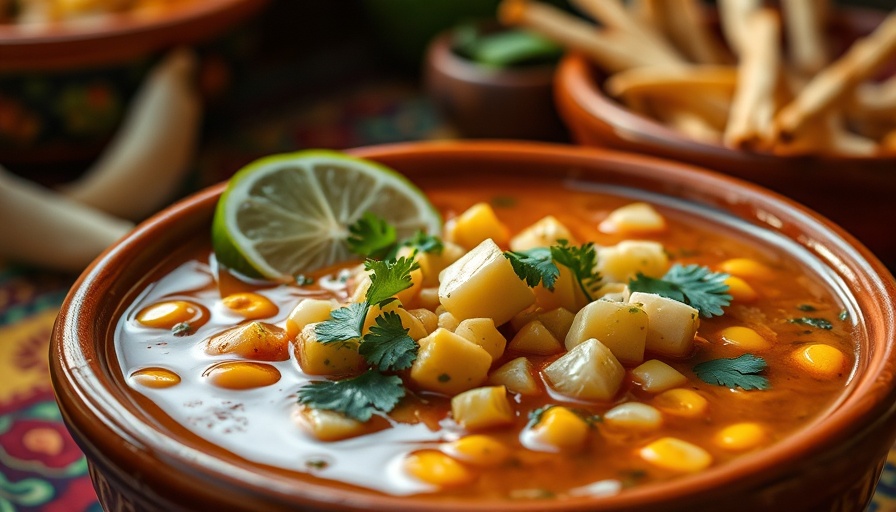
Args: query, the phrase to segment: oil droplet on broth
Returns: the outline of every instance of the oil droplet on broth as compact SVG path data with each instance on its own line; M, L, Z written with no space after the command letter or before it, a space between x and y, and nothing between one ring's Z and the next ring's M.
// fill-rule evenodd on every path
M131 380L143 386L151 388L166 388L174 386L181 382L180 376L176 373L170 370L164 368L150 367L137 370L130 375Z
M238 390L257 388L271 385L279 381L281 377L279 370L274 366L263 363L236 361L215 364L204 371L202 376L208 379L214 385L220 388Z

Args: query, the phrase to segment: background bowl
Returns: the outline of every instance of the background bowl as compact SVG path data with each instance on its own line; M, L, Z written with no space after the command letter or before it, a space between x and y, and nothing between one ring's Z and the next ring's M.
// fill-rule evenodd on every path
M751 181L781 193L824 214L855 235L892 269L896 268L896 233L891 226L891 219L896 218L896 156L878 157L780 156L737 150L692 139L651 118L632 111L606 94L602 87L604 77L599 69L582 55L569 54L560 62L555 80L555 98L560 115L576 142L584 145L605 147L668 158L697 165ZM842 10L838 18L838 32L848 39L870 32L882 19L882 11L852 8Z
M261 9L268 0L195 0L149 13L125 12L44 24L0 24L0 163L10 167L49 164L60 162L85 162L95 156L115 131L133 94L154 62L164 51L180 45L202 45L199 82L206 96L218 95L226 84L228 69L238 54L240 42L224 40L229 31Z
M572 498L551 503L551 510L663 511L694 510L849 510L870 500L896 431L893 403L896 398L896 354L892 342L896 335L896 284L883 265L851 236L818 215L786 199L749 183L679 164L596 149L537 143L453 142L411 144L366 148L355 153L394 167L422 186L441 180L470 180L535 176L569 177L609 185L636 188L691 202L740 219L795 242L818 260L814 271L837 278L862 318L856 373L835 405L805 428L766 449L696 475L629 490L619 495L601 498ZM115 358L113 340L119 319L129 302L142 292L153 274L171 266L169 255L208 236L212 214L223 184L190 197L151 218L97 259L75 284L60 310L51 341L51 376L66 425L87 456L100 499L109 510L167 511L172 510L338 510L443 511L544 510L543 501L459 501L393 497L318 480L297 480L294 474L249 462L199 439L161 416L152 404L128 386Z

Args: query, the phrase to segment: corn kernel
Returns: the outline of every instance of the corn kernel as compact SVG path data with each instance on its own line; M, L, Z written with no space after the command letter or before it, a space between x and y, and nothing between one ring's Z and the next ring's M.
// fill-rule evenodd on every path
M281 374L274 366L263 363L236 361L230 361L213 365L204 371L202 376L210 381L215 386L226 389L242 390L262 387L274 384L280 380Z
M453 397L451 401L452 416L461 426L469 430L476 430L504 426L513 423L515 416L513 409L507 397L507 392L505 386L486 386L465 391Z
M724 283L728 286L728 291L727 293L731 295L733 300L739 302L752 302L758 299L759 295L751 285L741 278L733 275L725 279Z
M440 306L440 301L438 293L438 286L434 287L425 287L421 289L417 297L417 305L423 308L433 311Z
M139 323L147 327L165 329L170 329L178 324L189 323L192 329L196 329L207 321L209 314L207 310L198 304L182 300L172 300L154 304L145 308L138 313L136 318Z
M753 279L763 281L768 281L774 278L774 272L767 266L755 260L748 258L733 258L720 263L719 268L722 272L745 279Z
M730 425L718 431L714 437L714 443L718 446L727 450L734 451L744 451L756 448L764 444L768 440L768 435L765 429L759 424L750 422L744 422Z
M444 453L433 450L425 450L410 454L404 461L404 469L406 473L424 482L442 487L461 486L471 482L476 478L476 473L460 462Z
M712 456L704 449L680 439L669 437L664 437L649 444L640 450L640 456L645 460L658 467L669 470L683 472L697 472L709 467L712 462Z
M638 402L627 402L614 407L605 413L603 417L604 424L609 426L627 430L650 431L658 429L662 424L663 420L662 413L657 409L649 405Z
M416 308L416 309L407 310L411 315L418 319L428 334L432 333L438 326L438 315L426 308Z
M741 326L731 326L723 329L719 332L719 337L723 343L735 346L747 352L754 352L763 351L771 348L772 344L760 334L752 328Z
M814 377L821 379L831 379L836 377L842 373L844 369L846 361L846 356L839 350L832 346L824 344L811 344L797 350L792 354L792 358L800 368Z
M699 417L705 414L708 408L708 401L702 396L693 390L682 388L676 388L662 392L654 398L653 403L657 408L664 412L677 416L691 418Z
M181 382L180 376L176 373L168 369L155 367L139 369L131 374L130 378L136 382L146 387L159 389L171 387Z
M582 418L566 407L554 406L543 412L538 422L531 428L523 432L522 442L527 448L537 451L560 452L581 450L588 438L590 427Z
M271 300L264 296L256 293L249 292L233 293L222 299L222 303L225 307L234 312L247 319L255 319L268 318L277 314L279 309Z
M511 453L509 447L493 437L479 434L465 436L444 446L444 450L447 454L465 463L480 467L491 467L499 465L509 458Z

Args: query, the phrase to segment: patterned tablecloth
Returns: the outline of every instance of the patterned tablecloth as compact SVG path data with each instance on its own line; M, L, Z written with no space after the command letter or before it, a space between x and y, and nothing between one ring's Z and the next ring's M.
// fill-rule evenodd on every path
M453 132L443 123L411 75L396 79L395 73L385 73L350 38L329 42L325 59L315 52L257 59L252 78L236 88L229 105L211 114L194 172L183 193L221 181L247 162L263 154L313 147L344 148L390 142L451 137ZM50 333L59 307L75 277L0 262L0 512L25 511L67 512L101 512L87 473L86 460L62 424L49 379L47 358ZM892 451L870 511L896 511L896 451Z

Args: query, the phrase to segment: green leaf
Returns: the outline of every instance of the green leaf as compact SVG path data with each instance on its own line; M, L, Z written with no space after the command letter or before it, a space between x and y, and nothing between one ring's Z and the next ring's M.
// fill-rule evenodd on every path
M600 285L601 276L594 270L597 262L597 255L592 241L580 246L569 246L567 240L558 240L559 244L550 248L551 254L554 261L570 269L588 301L595 300L592 295Z
M710 360L696 365L693 369L696 375L706 383L733 388L739 387L745 390L768 390L770 386L768 379L760 374L766 369L767 365L763 358L748 353L735 358L728 359L726 358Z
M369 259L365 261L365 269L373 272L371 276L371 284L366 294L367 302L371 304L380 304L390 301L395 294L412 286L411 271L419 268L419 264L414 259L401 257L396 260L378 261Z
M359 219L348 228L350 235L346 241L349 248L353 253L369 258L380 259L386 256L397 245L397 232L395 228L383 219L370 212L365 212Z
M318 341L324 343L343 342L353 340L360 339L361 333L368 309L368 305L365 301L358 303L353 303L349 305L332 311L330 315L330 319L315 325L314 331Z
M480 64L497 67L506 67L530 63L553 62L562 55L563 48L555 42L538 34L523 29L505 29L492 33L480 34L475 26L465 25L455 30L454 47L459 54Z
M318 409L335 411L362 422L369 420L375 411L389 413L406 393L399 376L387 376L372 370L370 370L356 377L335 381L314 381L299 389L298 394L299 403Z
M425 253L432 253L437 255L441 254L444 248L443 241L438 237L433 235L429 235L422 231L417 231L412 237L402 243L401 246L411 247L418 251Z
M788 320L791 323L805 325L821 329L830 330L833 328L832 323L826 319L822 318L814 317L801 317Z
M729 276L723 273L714 273L706 267L695 265L684 266L677 264L672 266L663 278L658 279L647 276L639 272L629 283L629 290L657 294L690 305L699 311L701 316L706 317L718 316L724 313L722 308L729 305L732 298L727 292L729 288L725 281Z
M505 251L504 255L510 262L516 274L531 287L537 286L539 282L543 283L545 288L552 291L555 282L559 274L559 270L553 261L550 248L534 248L523 251Z
M394 312L389 311L379 316L375 319L376 324L370 328L370 333L364 336L359 347L359 352L371 364L381 371L396 370L401 370L409 368L417 356L418 345L408 334L409 330L403 327L400 316Z

